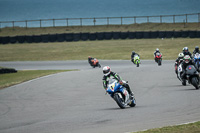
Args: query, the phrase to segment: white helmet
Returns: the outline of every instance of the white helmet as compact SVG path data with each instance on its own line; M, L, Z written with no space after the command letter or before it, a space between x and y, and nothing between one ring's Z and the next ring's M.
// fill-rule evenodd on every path
M179 53L178 56L179 57L183 58L184 56L184 54L183 53Z
M157 47L156 49L157 53L159 50Z
M104 68L103 66L103 72L104 76L108 76L110 74L111 70L109 66L105 66Z

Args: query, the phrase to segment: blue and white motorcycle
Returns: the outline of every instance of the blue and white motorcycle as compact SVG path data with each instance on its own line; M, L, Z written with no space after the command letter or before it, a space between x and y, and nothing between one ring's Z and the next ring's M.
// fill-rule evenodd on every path
M116 102L121 109L124 109L126 106L135 107L136 103L136 101L134 97L132 98L131 99L130 95L126 89L126 88L119 84L119 82L115 79L109 79L108 88L107 87L107 92ZM125 83L128 83L124 81L122 81Z
M197 68L200 69L200 54L198 53L197 52L194 56L194 61Z

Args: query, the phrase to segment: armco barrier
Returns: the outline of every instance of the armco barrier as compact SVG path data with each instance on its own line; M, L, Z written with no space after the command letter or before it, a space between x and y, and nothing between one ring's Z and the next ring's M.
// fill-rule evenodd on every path
M135 32L106 32L86 33L73 33L53 34L38 35L26 36L18 36L8 37L10 36L4 37L0 37L0 44L17 43L32 43L32 42L37 43L44 42L42 43L53 42L61 42L68 41L66 42L74 41L78 41L83 40L81 41L92 40L102 40L121 39L141 39L160 38L187 38L185 37L194 38L200 38L200 31L137 31Z

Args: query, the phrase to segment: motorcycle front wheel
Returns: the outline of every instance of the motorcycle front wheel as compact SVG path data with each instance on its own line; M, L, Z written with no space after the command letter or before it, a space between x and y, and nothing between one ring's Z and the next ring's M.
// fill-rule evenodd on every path
M124 100L125 99L121 98L120 97L117 92L116 94L115 92L114 97L114 98L120 108L123 109L125 108L124 101Z
M191 82L193 86L197 89L199 89L198 83L198 79L196 77L192 77Z

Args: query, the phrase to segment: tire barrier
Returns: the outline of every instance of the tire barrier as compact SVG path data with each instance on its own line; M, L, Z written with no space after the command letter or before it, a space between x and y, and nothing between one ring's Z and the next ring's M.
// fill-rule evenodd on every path
M89 40L96 40L97 38L96 33L90 33L89 36Z
M174 35L174 31L166 31L165 36L166 34L166 38L172 38Z
M181 36L181 32L179 31L175 31L174 34L174 36L172 37L176 38L180 38Z
M2 44L6 44L11 43L10 41L10 37L2 37Z
M128 37L128 32L121 32L120 37L120 39L127 39Z
M166 32L164 31L160 31L158 34L158 38L165 38L166 34Z
M98 33L96 33L98 41L99 40L104 40L104 33L102 32Z
M143 37L143 33L145 32L136 32L136 39L142 39Z
M25 42L30 43L34 42L33 41L33 36L25 36Z
M143 38L148 39L150 38L150 32L144 32L143 34Z
M120 39L120 38L121 34L120 36L121 32L113 32L113 39Z
M73 40L76 41L80 41L81 39L81 33L74 33L73 36Z
M1 68L0 70L0 74L11 73L16 73L18 71L12 68Z
M105 38L103 39L107 40L111 40L113 37L113 33L111 32L106 32L104 33L105 37L104 35Z
M85 41L89 39L89 33L81 33L81 40Z
M136 33L134 32L129 32L128 34L128 38L131 39L135 39L136 37Z
M36 43L40 43L41 41L41 36L37 35L33 36L33 42Z
M12 43L12 44L17 42L17 37L16 36L14 37L10 37L10 43Z
M188 38L186 37L193 38L200 38L200 31L138 31L134 32L106 32L86 33L71 33L55 34L35 35L29 36L31 35L25 36L16 36L10 37L8 36L4 37L0 37L0 44L6 44L13 43L11 44L18 43L37 43L44 42L42 43L55 42L65 42L65 41L69 42L74 41L78 41L83 40L81 41L92 40L102 40L121 39L142 39L161 38Z
M17 36L17 39L18 43L24 43L25 41L25 36Z
M45 43L49 42L50 38L49 40L49 35L41 35L41 42Z
M159 32L157 31L153 31L151 32L150 33L150 37L153 38L158 38Z

